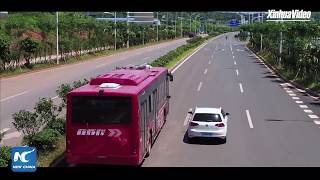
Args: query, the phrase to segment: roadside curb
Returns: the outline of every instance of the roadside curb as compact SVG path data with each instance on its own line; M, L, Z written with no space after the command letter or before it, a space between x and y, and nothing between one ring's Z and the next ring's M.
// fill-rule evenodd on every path
M303 86L291 80L289 80L279 73L271 64L267 62L264 58L257 54L246 45L247 49L249 50L263 61L265 64L267 66L274 71L274 73L280 77L282 79L287 82L291 84L297 89L303 90L311 97L319 101L320 99L320 94L317 94L317 93L313 91L308 88L306 88Z

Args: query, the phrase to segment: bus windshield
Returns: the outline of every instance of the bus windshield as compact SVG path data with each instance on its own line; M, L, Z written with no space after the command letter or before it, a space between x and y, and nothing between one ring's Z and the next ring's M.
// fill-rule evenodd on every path
M116 124L129 123L131 120L131 97L109 96L72 96L72 122L77 123L100 124Z

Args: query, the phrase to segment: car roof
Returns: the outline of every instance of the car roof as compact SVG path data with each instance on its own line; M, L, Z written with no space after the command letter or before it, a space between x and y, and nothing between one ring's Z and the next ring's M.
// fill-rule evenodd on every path
M219 114L221 111L221 107L217 108L202 107L196 107L195 109L195 113L194 111L195 115L197 113L206 113Z

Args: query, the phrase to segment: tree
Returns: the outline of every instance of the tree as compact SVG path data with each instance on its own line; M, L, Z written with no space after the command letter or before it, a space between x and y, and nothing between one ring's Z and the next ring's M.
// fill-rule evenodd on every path
M39 49L39 42L31 39L31 37L30 39L29 37L25 39L20 41L21 50L23 51L23 54L26 61L25 65L26 67L30 67L30 60L33 54L37 52Z

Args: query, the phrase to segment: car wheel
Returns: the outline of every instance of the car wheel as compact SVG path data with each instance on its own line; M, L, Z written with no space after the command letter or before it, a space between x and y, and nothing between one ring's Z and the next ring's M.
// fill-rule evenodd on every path
M194 141L194 140L191 136L190 138L187 134L187 142L192 144Z

